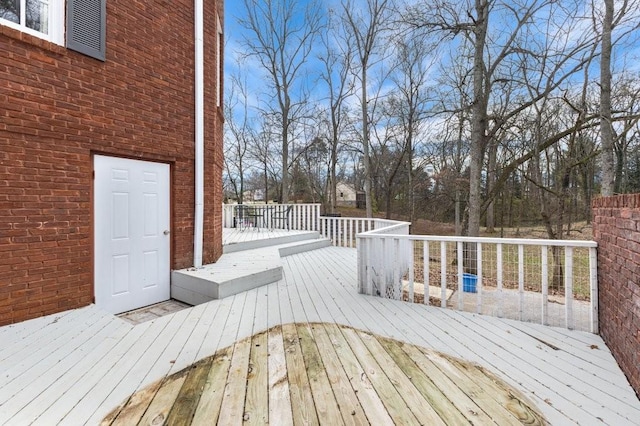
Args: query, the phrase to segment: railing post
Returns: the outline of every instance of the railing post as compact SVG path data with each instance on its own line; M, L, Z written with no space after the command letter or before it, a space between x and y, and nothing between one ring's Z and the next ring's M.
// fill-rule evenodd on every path
M477 285L476 308L476 312L481 315L482 311L482 291L483 287L482 282L483 273L482 268L482 243L477 243Z
M456 243L457 253L457 258L458 290L458 310L464 310L464 293L463 289L464 259L464 246L463 242L459 241Z
M503 285L503 245L499 243L496 248L497 280L498 304L498 316L500 319L503 315L503 306L504 302Z
M441 261L441 293L441 307L446 308L446 301L447 303L446 294L446 272L447 262L446 245L446 241L441 241L440 253Z
M591 308L590 312L591 332L597 334L599 331L599 317L598 306L599 302L597 274L597 249L594 247L589 248L590 290L590 298Z
M518 246L518 286L519 298L518 304L519 320L522 321L524 317L524 255L524 247L521 243Z

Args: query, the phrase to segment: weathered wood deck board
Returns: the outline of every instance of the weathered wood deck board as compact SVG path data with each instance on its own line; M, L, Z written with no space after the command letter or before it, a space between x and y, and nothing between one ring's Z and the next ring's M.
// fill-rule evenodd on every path
M411 384L407 384L408 379L400 374L395 366L382 357L383 353L376 350L372 351L371 346L363 343L371 338L371 336L363 335L352 329L343 329L342 333L372 385L382 401L386 409L396 424L430 424L441 425L443 422L424 398Z
M346 392L353 392L356 399L362 410L366 415L369 422L376 422L381 425L393 425L394 423L389 413L385 407L380 397L371 384L365 371L344 336L337 327L326 325L319 325L325 330L329 337L330 346L334 348L338 359L348 378L348 382L352 390L347 388Z
M332 425L341 424L343 420L338 403L335 398L318 347L323 345L314 344L314 337L310 325L302 323L296 326L298 337L298 341L303 357L313 402L320 424Z
M414 374L423 375L424 381L430 381L430 371L405 370L386 352L402 353L405 343L380 337L345 326L317 324L286 324L239 341L234 345L132 395L127 402L110 413L102 423L106 425L122 425L137 424L144 415L147 407L151 408L159 395L172 395L165 400L172 405L167 418L167 424L184 425L216 422L225 425L240 425L251 420L251 413L266 412L269 399L280 399L276 406L269 405L270 423L281 424L291 421L296 425L323 424L346 424L359 423L384 424L389 422L397 424L456 424L448 410L453 406L447 401L446 407L433 407L433 401L422 386L414 386ZM417 358L432 359L450 374L465 375L464 379L457 377L456 386L468 393L472 393L479 410L485 410L497 424L523 424L538 425L544 422L542 418L524 397L495 377L487 378L483 369L460 360L413 346ZM246 397L248 378L256 363L264 370L271 362L269 353L263 352L261 356L250 356L251 349L259 342L265 342L268 335L282 335L284 347L271 354L286 358L286 363L277 369L284 369L286 380L280 380L268 388L267 393L275 392L277 397L259 398L250 403ZM350 394L345 401L335 399L326 378L345 371L342 367L359 373L346 380L345 392ZM339 362L322 364L320 354L335 348L334 343L326 338L325 331L340 340ZM220 404L219 415L215 412L209 417L194 417L204 401L215 400ZM325 377L324 392L311 384L309 377ZM230 368L216 366L215 361L231 354ZM287 384L290 398L281 398L280 382ZM369 416L368 420L361 416L366 411ZM333 365L338 371L328 371ZM264 407L255 407L255 403L261 403ZM411 358L403 358L413 365ZM181 386L176 394L176 383ZM308 392L314 386L317 392ZM153 419L165 420L157 415ZM316 340L316 331L321 337ZM219 380L210 380L213 375ZM224 388L224 397L219 396ZM461 416L462 424L467 421ZM509 401L501 405L499 401Z
M215 423L219 417L222 402L224 395L224 387L218 385L226 382L231 364L231 360L233 352L231 346L218 352L215 356L208 376L197 406L193 423L198 424Z
M268 331L268 362L267 360L269 395L268 403L269 417L269 423L281 425L293 425L293 415L290 408L291 404L289 385L287 379L286 361L284 349L282 326L276 326Z
M263 425L267 423L269 419L268 406L268 368L261 360L268 356L268 342L266 333L262 333L252 340L248 374L247 381L247 391L245 407L245 420L248 425Z
M51 341L46 336L57 336L54 346L68 357L19 391L19 397L32 395L32 400L20 408L28 398L15 405L0 398L0 424L96 424L113 408L138 390L247 337L286 322L308 323L312 322L339 323L434 350L480 364L532 400L552 424L579 423L592 424L603 419L605 423L634 424L640 416L640 404L600 337L595 335L488 317L360 295L356 291L355 250L333 247L283 258L285 280L225 299L212 302L135 327L111 316L112 323L100 329L105 337L100 344L77 328L77 324L97 324L103 314L94 306L24 323L24 335L20 324L0 328L0 336L9 336L7 341L0 338L0 351L9 357L19 353L32 360L12 373L23 377L37 364L29 355L43 347L36 342ZM265 367L268 390L270 420L279 424L293 424L293 414L271 409L283 401L270 396L274 389L290 396L286 373L278 370L277 358L286 365L283 336L275 330L268 335L269 362ZM331 365L331 359L338 359L340 368L326 373L340 409L354 402L346 397L350 389L343 386L344 377L361 377L347 374L345 364L353 355L345 342L318 331L312 324L309 328L314 338L332 341L331 348L319 352L324 366ZM361 395L352 395L362 410L353 415L341 411L342 419L350 418L359 425L360 415L372 416L378 425L392 420L375 411L384 406L377 395L366 405L366 388L363 384ZM474 404L441 373L438 386L443 394L455 396L455 405L462 414ZM175 390L164 393L158 392L151 403L156 417L169 415L157 405L175 398ZM16 367L19 363L9 364L0 357L0 372ZM0 388L13 385L0 376ZM556 351L539 340L561 348ZM311 353L299 344L303 355ZM132 381L126 377L134 372L136 376ZM298 338L303 333L298 326Z
M319 424L312 395L309 391L310 386L305 366L305 362L300 346L296 328L294 324L286 324L282 326L282 333L286 363L287 377L289 384L289 391L291 402L291 406L294 424L315 425Z

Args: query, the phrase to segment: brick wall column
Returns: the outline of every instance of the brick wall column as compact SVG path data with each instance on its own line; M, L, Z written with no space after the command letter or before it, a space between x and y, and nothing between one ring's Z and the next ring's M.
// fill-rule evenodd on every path
M599 323L601 335L607 344L638 395L640 395L640 194L630 194L596 199L592 203L593 217L593 235L598 244Z

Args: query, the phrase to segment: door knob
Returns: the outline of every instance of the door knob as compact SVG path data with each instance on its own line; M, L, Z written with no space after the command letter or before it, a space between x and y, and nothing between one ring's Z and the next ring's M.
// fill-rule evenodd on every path
M168 230L164 230L163 234L165 235L169 235L170 233L170 231Z

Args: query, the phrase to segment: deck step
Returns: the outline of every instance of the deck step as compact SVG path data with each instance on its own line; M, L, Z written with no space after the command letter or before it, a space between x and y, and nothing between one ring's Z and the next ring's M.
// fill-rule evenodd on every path
M258 249L260 248L277 246L302 241L320 239L320 234L316 231L311 231L309 232L302 232L294 234L272 238L265 238L229 244L225 244L223 247L223 254L232 253L242 251ZM270 231L264 230L261 232L268 232Z
M305 252L323 248L331 246L331 240L326 238L317 238L319 239L300 241L298 242L281 245L277 247L279 251L280 257L285 257Z
M276 282L282 279L282 263L281 258L286 256L331 246L330 240L323 238L301 240L252 250L244 250L223 254L217 262L199 269L191 268L173 271L171 282L171 297L182 302L196 305L227 297L265 285Z

